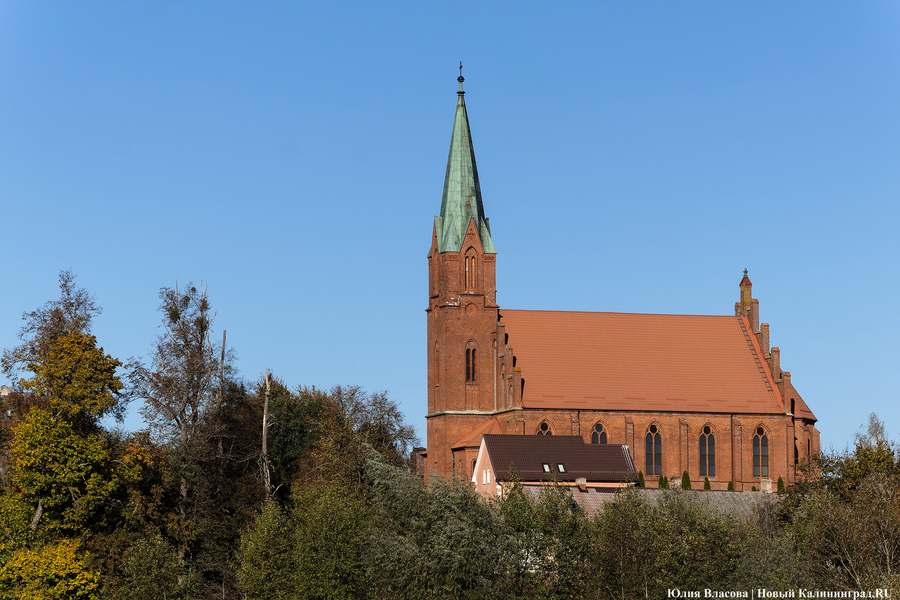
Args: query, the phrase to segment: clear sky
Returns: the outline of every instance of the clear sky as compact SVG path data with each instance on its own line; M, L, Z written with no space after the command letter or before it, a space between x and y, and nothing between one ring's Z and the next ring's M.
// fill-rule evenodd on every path
M440 200L456 97L459 60L465 64L466 98L485 204L498 254L498 302L507 308L732 315L743 268L748 268L762 313L794 384L818 417L824 447L843 448L874 410L896 440L900 431L900 285L898 281L900 206L900 2L450 2L3 2L0 8L0 348L14 346L21 314L57 296L57 273L70 267L104 309L93 330L102 346L116 357L147 355L159 328L158 289L191 280L207 282L218 336L225 327L243 378L256 380L267 366L291 385L359 384L369 391L388 390L425 441L427 252ZM142 427L135 411L126 424Z

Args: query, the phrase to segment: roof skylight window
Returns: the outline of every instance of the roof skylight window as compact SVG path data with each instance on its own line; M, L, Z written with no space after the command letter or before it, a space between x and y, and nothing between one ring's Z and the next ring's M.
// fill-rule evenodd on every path
M559 463L558 465L557 463L558 472L563 473L567 472L563 464Z
M547 463L542 463L543 471L546 473L550 473L551 471L550 465Z

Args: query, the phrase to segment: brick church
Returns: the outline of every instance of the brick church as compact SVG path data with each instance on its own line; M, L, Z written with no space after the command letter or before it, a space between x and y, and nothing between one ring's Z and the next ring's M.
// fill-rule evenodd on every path
M687 470L696 488L708 477L713 489L725 489L730 481L736 490L758 489L782 476L787 484L794 480L795 466L820 450L816 418L791 383L790 373L781 369L779 347L770 347L769 324L760 323L759 302L752 297L752 285L745 269L733 315L690 315L512 310L497 305L495 282L497 253L485 215L461 77L439 216L435 217L429 255L429 302L427 312L428 389L427 446L421 458L426 473L471 478L483 435L579 435L588 443L627 444L649 487L662 475L679 477Z

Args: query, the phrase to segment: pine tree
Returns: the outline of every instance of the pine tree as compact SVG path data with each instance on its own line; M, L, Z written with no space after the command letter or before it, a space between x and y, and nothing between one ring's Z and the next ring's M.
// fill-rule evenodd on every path
M783 479L780 475L777 481L777 492L781 493L786 491L785 490L785 484Z
M690 477L687 471L685 470L682 475L681 482L681 489L691 489L691 482Z
M734 491L734 486L733 482L729 482L727 488L728 491Z
M638 476L638 481L637 486L641 488L642 488L646 487L645 482L644 475L642 471L639 471Z
M703 489L706 490L711 490L711 485L708 477L705 477L704 480L704 484Z

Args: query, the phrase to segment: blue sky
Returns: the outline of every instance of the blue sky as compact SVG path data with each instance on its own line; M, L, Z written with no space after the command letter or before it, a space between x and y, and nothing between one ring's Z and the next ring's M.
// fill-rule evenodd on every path
M71 268L104 308L93 330L107 351L122 358L147 354L158 331L158 289L191 280L207 282L219 333L226 327L242 377L254 381L267 366L291 385L355 384L389 392L424 439L426 260L434 213L438 212L456 96L457 63L465 63L466 96L486 211L498 251L498 302L507 308L732 315L743 268L748 267L761 312L796 387L817 414L824 447L843 448L874 410L896 440L900 431L898 277L900 202L900 4L893 2L627 3L437 2L384 3L108 2L0 2L0 347L14 346L21 313L56 297L58 270ZM142 427L136 412L126 424Z

